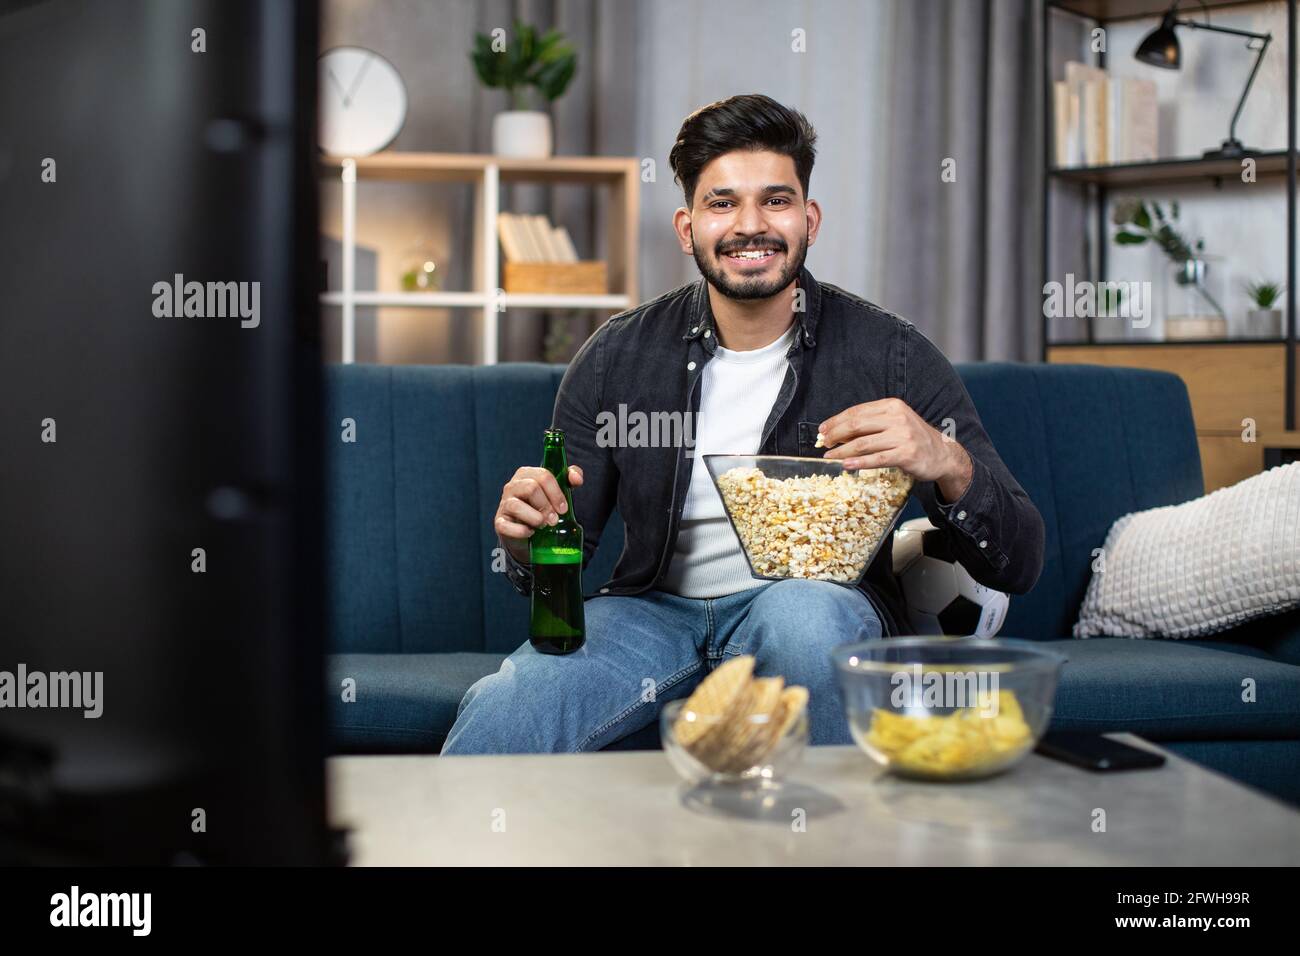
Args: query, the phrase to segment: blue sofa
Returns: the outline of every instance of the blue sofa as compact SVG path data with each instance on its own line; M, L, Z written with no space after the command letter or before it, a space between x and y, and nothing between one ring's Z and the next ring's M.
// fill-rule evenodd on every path
M518 465L537 461L563 366L512 364L493 367L333 366L327 371L325 414L330 723L336 752L438 752L465 690L526 639L527 601L515 594L504 575L491 524L501 487ZM1042 512L1046 527L1046 567L1031 593L1014 597L1001 635L1043 641L1068 656L1057 698L1053 729L1133 731L1209 767L1300 804L1300 612L1265 619L1208 640L1069 639L1088 582L1092 557L1114 520L1127 512L1186 501L1204 492L1188 394L1180 378L1164 372L1084 366L977 363L958 369L1000 454ZM622 548L624 529L615 515L584 578L589 591L606 579ZM658 746L655 723L613 746L620 749ZM1256 703L1241 702L1242 679L1256 681ZM347 677L355 680L356 699L345 703L339 688ZM355 442L340 439L345 417L355 421ZM903 518L923 515L913 500Z

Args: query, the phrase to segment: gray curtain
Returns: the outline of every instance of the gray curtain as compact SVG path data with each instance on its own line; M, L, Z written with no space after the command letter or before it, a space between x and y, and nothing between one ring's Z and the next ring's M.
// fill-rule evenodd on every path
M910 0L896 5L887 137L889 149L885 260L878 303L911 319L953 360L1038 360L1041 335L1040 224L1042 165L1042 79L1039 43L1044 4L1030 0ZM947 161L956 181L942 181Z

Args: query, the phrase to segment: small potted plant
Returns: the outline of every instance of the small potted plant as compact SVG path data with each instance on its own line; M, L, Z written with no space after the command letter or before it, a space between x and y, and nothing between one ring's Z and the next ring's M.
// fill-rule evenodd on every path
M1254 308L1247 312L1246 317L1245 333L1248 337L1273 338L1282 336L1282 311L1276 307L1280 300L1284 287L1281 283L1260 281L1247 283L1246 292Z
M497 114L494 119L492 137L494 154L525 158L546 158L552 154L552 131L549 113L531 108L529 93L533 89L551 103L563 94L576 72L577 55L558 30L552 30L539 37L536 28L515 20L513 39L476 34L470 57L480 81L487 87L503 89L509 94L512 108Z
M1117 202L1112 217L1112 222L1120 228L1113 238L1118 245L1140 245L1150 242L1160 248L1175 266L1172 277L1176 287L1186 290L1211 306L1214 314L1209 318L1198 312L1192 301L1185 302L1187 314L1175 318L1170 308L1166 317L1166 337L1220 337L1226 334L1226 314L1207 287L1210 262L1204 252L1204 240L1187 238L1178 230L1179 206L1177 202L1171 203L1168 216L1160 203L1131 198Z

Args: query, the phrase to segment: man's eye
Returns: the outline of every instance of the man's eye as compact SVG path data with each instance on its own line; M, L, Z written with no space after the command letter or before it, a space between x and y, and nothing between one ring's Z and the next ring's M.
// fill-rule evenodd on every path
M731 201L723 200L712 202L709 208L714 209L734 205ZM770 203L774 202L785 205L789 205L789 200L782 197L773 197L766 201Z

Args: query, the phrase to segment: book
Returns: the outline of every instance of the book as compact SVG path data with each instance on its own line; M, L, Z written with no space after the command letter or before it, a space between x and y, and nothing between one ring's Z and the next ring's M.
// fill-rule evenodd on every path
M537 237L534 232L531 216L527 215L516 214L514 220L516 225L521 247L524 251L524 262L537 262L544 261L544 256Z
M1074 61L1065 63L1066 80L1052 83L1055 161L1058 168L1156 161L1158 155L1158 107L1155 81L1129 77L1109 77L1105 71Z
M1085 161L1090 166L1104 165L1108 162L1109 154L1107 138L1108 129L1109 81L1104 78L1091 77L1084 82L1083 94L1086 105L1085 110L1087 124L1084 130L1083 137L1085 144Z
M537 214L517 214L502 212L498 214L498 233L505 260L512 262L550 263L579 261L576 250L566 228L551 226L547 217Z
M570 236L566 228L557 226L553 230L554 245L558 249L560 256L559 262L578 262L578 257Z
M1109 148L1107 143L1108 119L1108 79L1105 71L1076 61L1068 61L1065 65L1065 80L1070 96L1078 99L1077 115L1066 117L1075 131L1076 143L1070 165L1100 165L1108 162Z
M547 216L535 214L529 217L533 235L541 256L539 261L546 262L554 262L559 261L559 252L554 248L551 232L551 227Z
M1065 81L1053 81L1054 152L1054 164L1058 167L1066 167L1074 163L1071 151L1072 142L1069 135L1071 102L1069 87Z
M498 215L497 225L499 238L504 255L505 261L526 261L526 256L520 242L516 223L513 214L501 211Z
M1125 162L1150 162L1158 159L1158 143L1159 121L1156 83L1152 80L1126 79L1124 100L1126 145Z
M1115 78L1109 81L1107 88L1108 97L1107 106L1107 138L1106 163L1117 164L1126 162L1130 147L1128 140L1127 117L1125 108L1127 100L1128 84L1126 79Z

